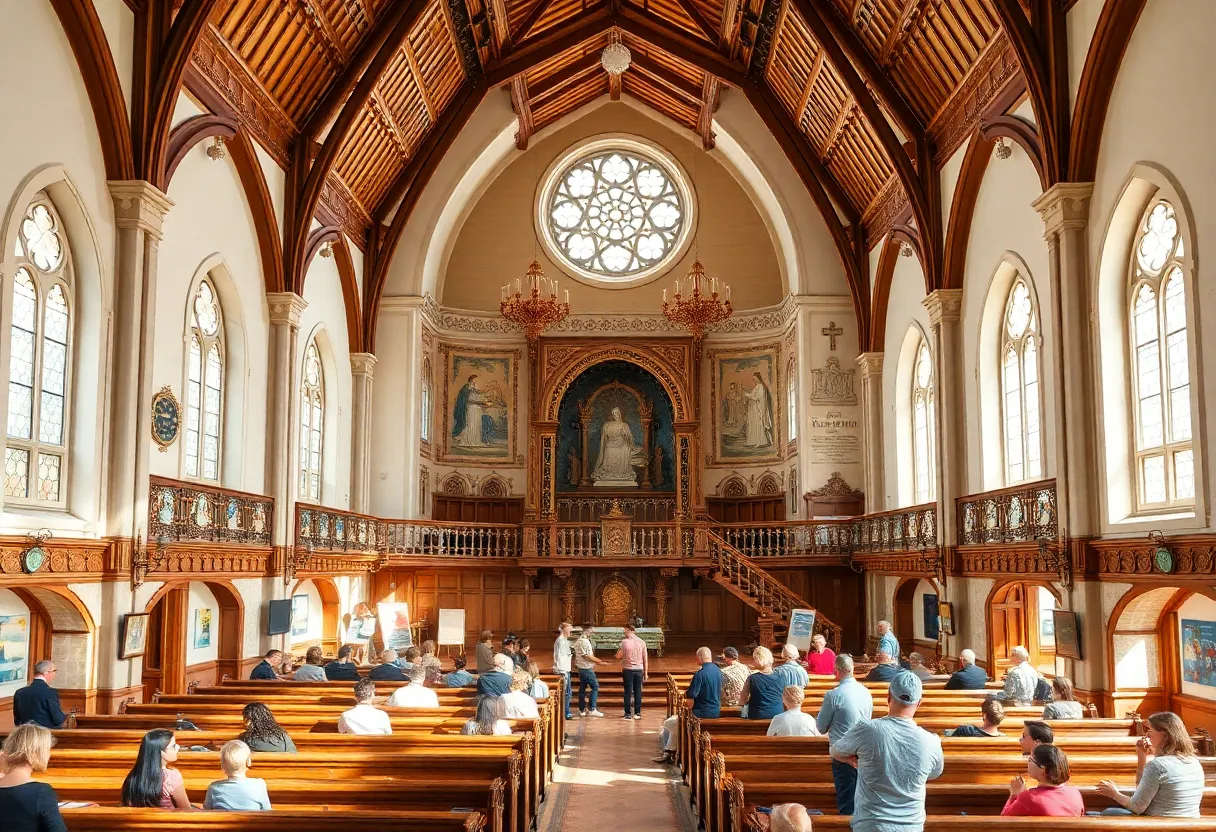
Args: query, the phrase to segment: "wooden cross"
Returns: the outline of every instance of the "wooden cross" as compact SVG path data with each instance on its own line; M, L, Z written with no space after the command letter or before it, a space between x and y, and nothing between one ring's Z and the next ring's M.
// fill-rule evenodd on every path
M828 326L821 329L821 334L830 338L830 351L837 351L837 337L843 334L844 330L836 326L835 321L830 321Z

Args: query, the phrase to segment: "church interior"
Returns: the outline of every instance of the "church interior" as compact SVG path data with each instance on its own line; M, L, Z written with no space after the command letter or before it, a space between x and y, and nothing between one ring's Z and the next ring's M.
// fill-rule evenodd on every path
M782 781L832 782L824 743L766 778L761 748L685 720L681 700L699 648L779 649L817 636L868 669L886 629L941 682L968 649L994 686L1024 657L1044 679L1068 678L1100 750L1068 747L1077 786L1136 771L1135 739L1151 713L1175 712L1208 756L1216 723L1216 530L1208 506L1207 369L1202 317L1216 315L1216 294L1199 286L1204 233L1216 230L1216 169L1204 135L1216 122L1216 3L1187 0L13 0L0 3L0 355L5 442L0 513L0 736L15 730L14 697L50 662L66 721L44 774L65 805L67 829L190 829L190 820L116 807L143 732L186 720L204 733L178 742L191 801L200 802L220 747L239 733L248 680L270 650L331 661L352 642L365 675L385 648L435 641L445 672L487 632L526 640L551 687L550 644L564 621L610 635L635 624L647 647L646 721L568 719L556 697L511 740L455 736L477 703L440 690L442 719L388 707L399 746L342 746L333 724L350 698L350 685L266 694L302 752L298 767L253 757L277 808L208 829L587 831L614 825L637 830L765 830ZM929 829L990 827L1023 760L1015 750L955 751L946 745L946 772L993 766L972 797L930 791ZM980 719L979 700L934 700L927 681L925 726ZM675 769L651 765L659 718L681 714ZM612 643L599 649L602 709L614 711L623 692ZM791 796L825 811L816 828L845 828L831 797ZM803 709L814 714L831 679L811 677ZM1216 815L1216 780L1202 810ZM316 795L340 779L343 797Z

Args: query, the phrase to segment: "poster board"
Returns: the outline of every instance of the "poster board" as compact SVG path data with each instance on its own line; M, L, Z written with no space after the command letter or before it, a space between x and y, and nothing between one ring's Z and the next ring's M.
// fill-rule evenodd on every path
M808 609L792 609L790 615L790 621L786 642L798 648L800 652L805 653L809 651L816 617L816 611Z
M377 615L380 625L385 649L403 651L412 645L412 635L410 630L409 607L408 603L400 602L377 604Z
M465 609L440 609L438 615L438 646L455 645L463 647L465 635Z

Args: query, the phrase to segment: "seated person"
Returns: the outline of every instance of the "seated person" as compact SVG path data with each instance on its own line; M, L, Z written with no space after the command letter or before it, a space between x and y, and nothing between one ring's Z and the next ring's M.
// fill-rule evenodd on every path
M293 677L294 681L307 682L323 682L327 680L323 663L323 652L321 646L311 646L305 653L305 663L296 670Z
M826 638L821 634L816 634L812 637L811 649L806 655L806 667L809 674L829 676L833 676L836 656L835 652L826 646Z
M338 733L361 735L391 735L392 731L390 719L384 711L374 707L375 685L374 681L369 679L361 679L354 685L354 693L356 701L355 707L342 713L338 720Z
M280 677L277 671L284 661L284 655L282 651L272 649L266 653L262 662L255 666L250 675L250 680L263 680L278 681Z
M444 684L450 688L457 688L471 686L477 684L477 677L466 670L467 664L467 660L464 656L460 656L455 659L455 671L444 676Z
M1019 738L1019 747L1023 755L1029 755L1037 745L1054 744L1054 733L1051 728L1042 721L1024 721L1022 733Z
M0 769L5 773L0 778L0 816L6 819L5 829L14 832L67 832L59 811L57 794L51 786L33 780L33 773L46 771L49 762L53 740L51 730L35 723L20 724L8 734L0 748Z
M1151 715L1148 720L1148 734L1137 742L1138 771L1136 790L1131 796L1123 794L1112 780L1103 780L1098 783L1098 791L1115 801L1120 808L1106 810L1103 814L1130 814L1163 817L1199 818L1205 783L1204 770L1196 755L1195 748L1181 719L1171 711Z
M723 674L719 668L713 661L712 651L707 647L700 647L695 654L701 668L693 675L684 699L691 702L691 714L701 719L717 719L720 715ZM679 719L677 714L665 719L660 736L660 741L663 753L653 762L664 763L673 763L679 739L677 734Z
M722 650L724 662L721 668L722 682L721 695L721 708L730 709L740 708L740 697L745 683L751 672L750 668L740 662L738 650L731 645Z
M241 740L231 740L223 745L220 752L220 763L226 779L211 783L206 793L203 808L208 810L245 811L268 810L272 808L265 781L257 778L249 778L245 775L251 764L251 749Z
M770 832L812 832L812 823L808 812L804 805L793 803L777 804L772 809L769 828Z
M766 736L820 736L815 717L811 714L803 712L801 708L804 698L804 689L796 685L788 685L783 689L782 700L785 710L772 718Z
M925 666L925 659L924 655L918 652L913 652L908 655L908 669L923 681L928 680L934 675L930 669Z
M252 702L244 707L242 714L245 728L244 732L237 737L253 751L297 753L297 749L292 739L279 725L270 709L262 702Z
M809 681L807 670L797 661L799 655L797 646L787 643L782 648L781 654L783 662L774 666L773 673L780 678L784 686L794 685L804 689Z
M770 719L782 712L782 694L783 686L780 679L773 671L773 655L767 647L759 646L753 650L752 656L757 665L757 669L747 677L740 695L741 716L750 719Z
M500 697L488 695L480 699L477 708L476 715L465 723L461 731L461 735L510 735L512 731L510 725L499 716L501 709Z
M367 678L377 681L404 681L408 678L396 664L397 654L395 650L387 649L380 654L381 663L371 668Z
M336 660L325 665L325 674L327 679L331 681L344 681L357 682L360 678L356 665L352 661L353 646L344 644L338 651Z
M178 770L167 765L177 760L179 750L174 731L166 729L153 729L145 734L140 743L135 764L123 782L121 793L121 805L125 807L143 807L187 810L192 809L182 775Z
M513 634L509 633L502 641L502 654L507 656L512 663L512 667L508 672L513 674L515 669L519 663L518 641Z
M901 671L896 659L884 651L878 651L875 657L877 663L866 676L864 681L872 681L889 682L899 675Z
M1042 716L1043 720L1059 720L1082 719L1084 716L1083 705L1075 700L1074 695L1073 683L1065 676L1055 676L1051 683L1052 691L1052 701L1045 706Z
M535 719L539 717L539 710L536 702L528 693L532 680L530 674L525 670L516 670L513 676L509 692L499 699L504 710L503 717L510 718Z
M527 667L527 671L532 681L527 693L535 700L543 700L549 698L549 688L546 682L540 678L540 671L539 667L535 661L530 661Z
M418 660L425 667L434 675L440 674L440 660L435 656L436 644L433 640L427 640L422 643L421 654Z
M409 683L397 689L389 698L387 705L393 707L432 708L439 708L439 701L436 691L425 687L426 667L416 662L409 672Z
M986 673L975 664L976 658L974 651L965 648L960 654L960 668L953 673L944 685L946 690L978 690L984 688L988 680Z
M1038 816L1081 817L1086 814L1081 792L1067 783L1070 775L1066 755L1053 744L1035 746L1028 758L1027 775L1039 783L1036 788L1026 789L1025 778L1019 774L1010 781L1010 796L1001 812L1002 816Z
M410 669L420 660L421 652L417 646L411 646L401 653L396 661L397 666L408 676Z
M947 736L960 737L1001 737L999 726L1005 716L1003 703L993 698L985 700L981 705L982 723L980 727L970 724L964 725L947 732Z
M480 674L477 684L477 692L479 696L503 696L511 690L513 663L509 657L501 653L495 655L493 661L493 671Z
M1036 686L1041 677L1038 671L1029 661L1029 652L1023 646L1015 646L1009 652L1009 656L1012 663L1006 674L1004 689L994 694L997 698L1022 704L1030 704L1034 699Z

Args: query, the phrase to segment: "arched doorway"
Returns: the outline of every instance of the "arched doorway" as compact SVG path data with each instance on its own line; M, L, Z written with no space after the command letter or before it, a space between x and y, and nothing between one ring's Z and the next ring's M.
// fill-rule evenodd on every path
M55 684L65 711L74 708L83 713L96 713L95 671L96 667L96 627L92 616L80 598L68 588L56 586L13 587L11 591L28 610L28 648L26 652L26 680L32 679L35 663L48 659L55 662L58 672Z
M161 587L144 608L149 614L147 649L143 663L144 701L150 701L156 690L168 694L185 693L191 683L215 684L226 675L236 678L241 675L244 615L242 598L228 581L169 583Z
M318 644L326 655L335 655L341 641L339 616L340 604L340 596L336 584L329 578L317 577L298 580L292 590L291 595L293 599L298 595L305 594L311 598L310 607L319 601L319 610L310 610L310 615L320 613L319 638L306 637L298 641L293 627L291 646L293 653L298 652L298 648ZM315 587L316 599L308 590Z
M936 660L940 652L939 628L937 605L940 594L936 583L926 578L903 578L896 588L893 599L893 619L891 623L904 655L914 651L922 653L927 659Z
M1056 673L1053 610L1059 607L1061 600L1052 586L1036 582L1009 582L995 587L989 596L986 607L987 630L989 639L990 675L999 679L1010 665L1010 651L1017 646L1024 646L1030 654L1030 662L1046 675Z

